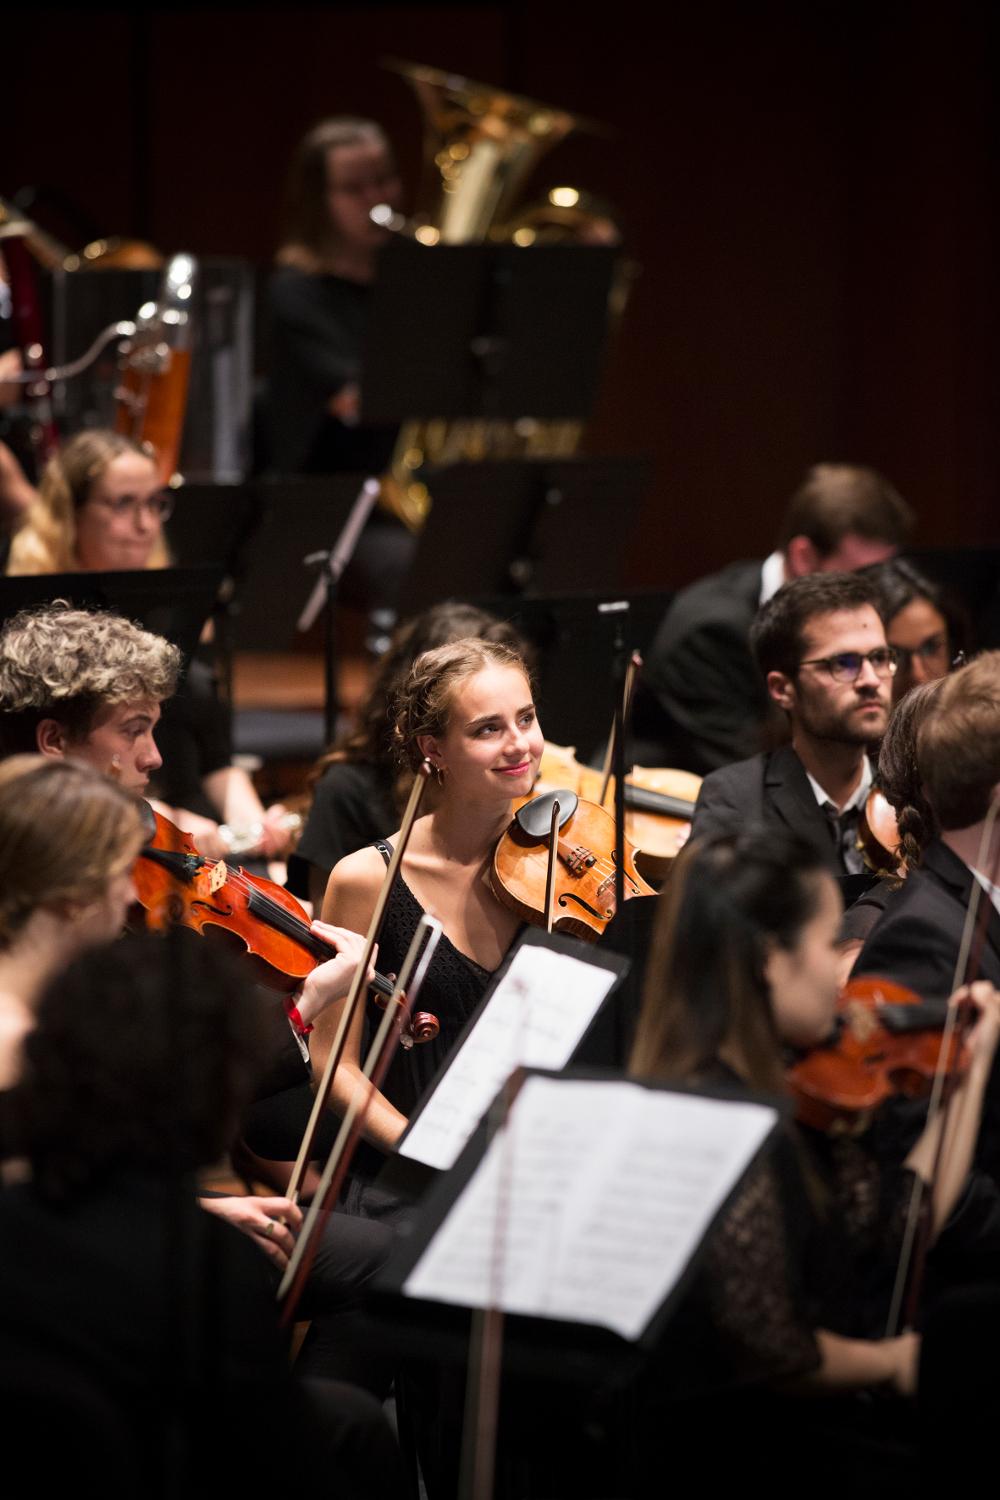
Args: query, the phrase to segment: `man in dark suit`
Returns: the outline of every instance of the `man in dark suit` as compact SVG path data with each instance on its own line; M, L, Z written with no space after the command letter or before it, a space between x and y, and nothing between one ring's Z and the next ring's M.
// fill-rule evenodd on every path
M705 778L697 803L692 828L693 837L735 832L753 822L792 828L820 852L834 875L860 874L863 862L856 846L858 818L873 779L868 754L885 732L895 660L885 638L874 586L859 574L819 572L788 583L761 610L751 629L752 650L772 703L787 715L791 731L791 745L721 768Z
M979 959L979 975L1000 987L1000 892L996 886L1000 827L995 827L987 848L983 842L984 823L992 799L1000 786L1000 652L985 653L942 682L919 733L917 760L920 777L942 832L926 848L921 866L908 874L901 888L892 895L860 952L853 973L882 975L906 985L925 997L947 997L965 976L956 972L970 899L978 883L980 900L989 904L984 940Z
M977 937L972 941L973 977L985 980L1000 988L1000 889L997 884L1000 855L1000 818L984 839L989 804L1000 794L1000 651L983 654L941 683L917 736L917 769L942 832L925 849L921 865L908 873L900 889L893 893L863 946L851 975L872 974L899 982L926 999L946 999L966 978L964 961L959 968L970 902L975 893L980 917L986 904L986 924L981 949ZM1000 1184L1000 1070L995 1063L989 1086L976 1155L979 1164Z
M739 562L682 590L674 599L648 651L634 710L634 758L641 763L677 766L702 775L763 749L769 712L769 698L752 660L748 633L758 610L787 582L812 573L848 571L887 559L905 541L913 519L909 508L888 481L871 469L843 464L821 464L812 468L789 504L778 537L777 549L763 562Z

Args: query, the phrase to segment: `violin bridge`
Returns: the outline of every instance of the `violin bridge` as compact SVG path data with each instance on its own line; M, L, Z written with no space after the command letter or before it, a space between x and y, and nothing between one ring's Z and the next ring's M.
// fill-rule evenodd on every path
M228 877L228 868L224 860L219 860L212 868L209 875L209 882L210 894L214 895L225 884Z

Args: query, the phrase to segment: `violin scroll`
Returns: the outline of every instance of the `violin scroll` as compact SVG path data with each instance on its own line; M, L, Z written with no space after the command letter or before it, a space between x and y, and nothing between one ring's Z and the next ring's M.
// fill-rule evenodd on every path
M436 1016L428 1012L418 1012L406 1017L406 994L401 992L397 1002L399 1008L402 1013L399 1041L405 1050L411 1049L413 1045L428 1042L437 1037L440 1031L440 1023ZM374 989L375 1004L384 1011L387 1007L394 992L396 974L389 974L384 977L390 982L387 989L381 987Z

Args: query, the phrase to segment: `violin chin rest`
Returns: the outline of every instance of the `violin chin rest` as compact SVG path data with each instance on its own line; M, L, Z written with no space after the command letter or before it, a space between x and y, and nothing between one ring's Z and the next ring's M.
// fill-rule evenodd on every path
M559 828L563 828L577 810L579 800L576 793L568 789L558 789L539 796L524 804L515 815L515 821L523 833L535 840L547 839L551 830L553 803L559 801Z

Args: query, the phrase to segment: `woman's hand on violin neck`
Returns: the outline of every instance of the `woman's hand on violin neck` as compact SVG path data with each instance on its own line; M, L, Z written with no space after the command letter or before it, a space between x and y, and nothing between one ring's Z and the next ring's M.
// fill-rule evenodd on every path
M317 966L305 979L296 1004L304 1025L312 1025L318 1015L330 1005L344 998L349 991L365 946L365 938L351 930L317 920L311 924L311 932L330 946L335 956ZM375 976L376 948L367 975L370 984Z
M979 980L970 985L960 987L950 998L949 1004L953 1006L968 1006L976 1013L965 1042L972 1056L986 1065L990 1064L995 1054L1000 1036L1000 993L989 981Z
M301 1210L287 1197L207 1197L200 1199L201 1205L206 1211L216 1214L246 1235L283 1271L294 1248L296 1236L302 1224Z

